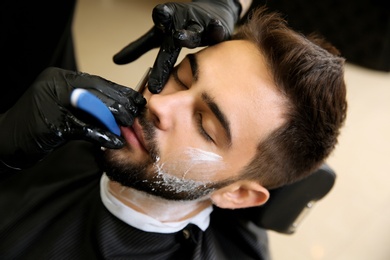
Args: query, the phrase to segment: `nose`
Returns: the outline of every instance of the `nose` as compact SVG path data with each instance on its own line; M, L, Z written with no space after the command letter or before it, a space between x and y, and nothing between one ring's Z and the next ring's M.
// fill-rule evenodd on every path
M174 92L176 93L164 94L152 94L149 99L147 105L153 121L156 127L162 130L168 130L175 127L180 124L183 125L190 120L194 110L194 99L185 91Z

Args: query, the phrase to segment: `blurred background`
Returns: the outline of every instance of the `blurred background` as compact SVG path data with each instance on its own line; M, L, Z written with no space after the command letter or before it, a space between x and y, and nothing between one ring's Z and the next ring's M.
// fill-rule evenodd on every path
M327 162L336 171L337 177L335 186L327 196L316 204L312 210L304 219L295 233L291 235L269 232L271 252L274 260L300 259L353 260L367 259L382 260L390 259L390 122L390 75L389 71L390 27L389 9L378 8L382 3L384 8L388 8L389 4L379 1L351 1L347 3L310 1L313 11L301 9L302 1L287 1L290 5L275 0L271 1L273 7L288 12L295 12L287 15L293 25L303 30L323 30L333 42L342 46L343 52L349 55L345 73L348 90L349 107L347 120L336 149ZM154 6L165 1L107 0L78 0L73 26L74 39L78 66L81 71L96 74L126 86L135 86L147 67L152 66L158 50L151 51L132 64L118 66L112 62L112 56L126 45L146 32L152 25L151 13ZM317 22L303 23L298 20L305 15ZM185 54L192 51L182 51L181 58Z

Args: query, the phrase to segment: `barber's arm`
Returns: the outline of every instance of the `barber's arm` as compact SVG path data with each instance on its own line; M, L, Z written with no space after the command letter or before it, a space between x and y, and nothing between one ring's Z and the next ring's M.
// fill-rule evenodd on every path
M123 139L112 133L72 106L70 100L70 95L75 88L86 89L100 99L109 108L118 124L126 126L132 125L134 119L146 103L145 99L137 92L131 89L114 83L97 76L54 68L48 68L40 74L36 80L12 108L5 113L0 115L0 173L17 169L27 168L43 158L49 153L69 140L86 140L107 148L121 148L124 144Z
M159 51L149 78L148 86L151 93L159 93L165 84L181 50L182 47L193 48L215 44L230 38L235 26L239 19L247 10L253 0L193 0L192 2L186 3L168 3L157 5L153 10L152 16L155 25L145 34L138 39L131 43L114 56L114 62L117 64L124 64L132 62L153 48L161 47Z

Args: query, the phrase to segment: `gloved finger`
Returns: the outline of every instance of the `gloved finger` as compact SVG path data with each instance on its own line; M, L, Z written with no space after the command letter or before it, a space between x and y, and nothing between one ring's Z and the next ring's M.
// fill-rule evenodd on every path
M139 114L146 104L146 100L142 97L140 100L139 93L132 89L127 87L123 87L113 92L113 89L106 90L105 89L103 93L101 89L89 89L90 92L101 100L106 105L113 115L115 119L119 125L127 126L131 126L134 122L134 118Z
M139 110L134 106L130 106L132 107L128 108L121 104L117 102L115 102L109 106L109 108L111 112L114 116L116 121L121 125L126 126L131 126L134 122L134 118L139 114Z
M125 143L125 142L122 138L122 137L117 136L111 132L100 129L94 127L90 127L86 126L84 129L84 133L83 138L84 139L91 142L110 149L119 149L123 147Z
M89 90L93 93L97 93L95 94L109 107L116 102L117 102L123 105L123 107L127 109L135 115L137 110L138 112L138 108L143 108L146 104L146 99L142 95L142 94L135 90L129 87L122 86L112 82L109 82L109 89L107 83L105 86L101 85L95 85Z
M160 93L169 77L170 74L176 62L180 52L181 48L175 46L173 38L168 36L164 36L163 42L153 66L152 70L149 77L148 83L148 87L149 91L155 94Z
M222 24L220 20L215 19L211 19L209 23L206 30L206 36L204 36L208 38L206 40L210 46L221 42L228 39L230 36L230 34Z
M167 4L159 4L153 9L152 16L153 21L156 27L162 31L163 33L167 33L171 30L172 26L172 18L174 14L175 6L175 4L165 3Z
M146 104L146 100L142 95L142 94L137 91L133 89L128 87L124 87L119 85L114 86L120 88L118 89L127 100L131 100L135 103L134 104L140 107L144 107Z
M104 93L107 95L100 98L106 105L114 116L117 122L121 125L127 126L131 126L134 122L134 118L139 115L140 111L143 109L146 104L146 99L138 92L131 88L115 84L111 87L116 90L116 93Z
M86 124L82 121L71 115L67 115L68 127L70 128L66 131L64 131L66 134L68 139L79 139L88 141L110 149L118 149L124 146L125 142L122 138L108 131L98 127Z
M199 47L201 44L201 39L202 41L201 34L203 33L203 29L200 25L196 24L191 25L186 28L188 29L184 29L176 31L173 36L176 45L181 47L194 48Z
M121 65L126 64L132 62L150 50L158 47L161 43L162 33L157 27L153 27L142 36L125 47L112 57L115 64Z

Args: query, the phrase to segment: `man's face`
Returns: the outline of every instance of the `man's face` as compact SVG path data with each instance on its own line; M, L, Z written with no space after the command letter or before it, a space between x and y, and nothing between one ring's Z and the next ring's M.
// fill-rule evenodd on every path
M253 159L258 144L283 123L284 99L276 90L268 73L262 56L255 46L246 41L229 41L202 50L194 55L188 55L174 70L163 90L160 94L152 94L146 89L144 93L147 103L144 113L137 119L132 127L121 128L122 135L128 144L120 150L106 150L106 156L108 163L107 174L111 179L124 185L145 191L168 199L183 200L203 198L214 190L238 180L240 171Z

